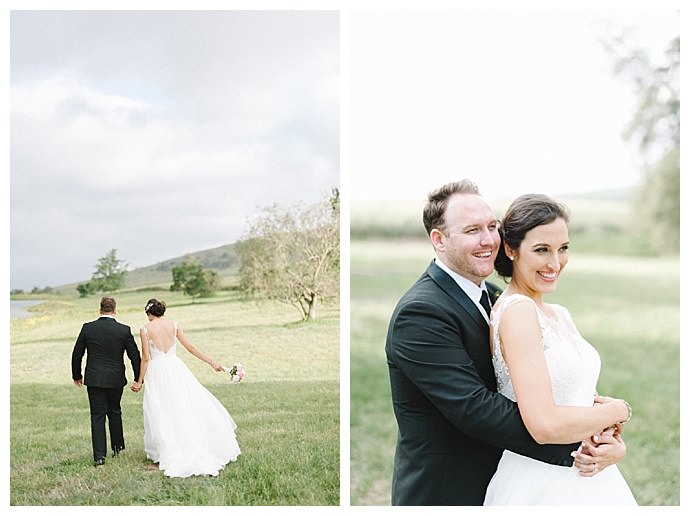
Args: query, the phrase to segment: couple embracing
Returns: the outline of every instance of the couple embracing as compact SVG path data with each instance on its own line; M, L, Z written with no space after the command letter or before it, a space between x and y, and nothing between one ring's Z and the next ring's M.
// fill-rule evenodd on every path
M400 301L391 317L386 343L393 406L399 429L395 456L392 505L636 505L635 499L616 465L627 453L620 434L633 413L626 401L597 395L596 386L601 365L598 353L578 332L568 311L563 306L545 303L544 296L553 292L568 259L567 209L547 196L530 194L516 198L500 223L472 181L466 180L446 185L429 194L422 218L437 257ZM485 281L494 270L509 282L504 293Z
M195 475L217 475L228 462L236 460L241 451L235 437L236 425L229 413L215 397L201 385L181 359L175 355L177 340L193 355L209 365L216 371L224 371L223 367L192 345L177 322L164 319L166 307L162 301L150 299L144 309L149 322L140 328L142 351L141 356L129 326L115 321L116 301L111 297L102 297L100 304L100 318L84 324L76 341L72 355L72 379L77 388L86 385L89 400L94 466L104 466L107 453L106 426L107 418L113 457L117 457L125 448L122 420L121 399L127 380L125 374L124 354L130 359L135 379L130 390L137 392L144 388L143 410L144 416L144 448L148 459L157 463L166 476L183 478ZM87 360L83 377L81 371L82 358L86 352Z

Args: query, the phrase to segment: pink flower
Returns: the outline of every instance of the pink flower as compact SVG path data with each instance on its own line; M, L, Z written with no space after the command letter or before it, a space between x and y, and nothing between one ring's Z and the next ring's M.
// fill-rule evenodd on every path
M246 374L243 366L239 362L231 368L224 368L225 371L229 373L232 383L239 383L245 378Z

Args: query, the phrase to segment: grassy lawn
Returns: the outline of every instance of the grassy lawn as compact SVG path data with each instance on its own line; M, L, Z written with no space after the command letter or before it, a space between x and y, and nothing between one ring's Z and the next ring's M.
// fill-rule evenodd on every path
M191 342L226 366L240 361L248 371L245 382L232 386L226 374L216 373L178 345L178 353L200 381L224 404L238 424L237 437L243 454L216 477L168 478L146 459L143 449L142 395L126 390L123 395L123 417L127 450L117 459L108 458L105 468L92 467L87 391L72 386L70 368L71 350L82 324L97 317L98 296L85 299L55 297L32 309L35 317L11 322L10 443L10 505L339 505L339 308L322 306L319 319L310 323L299 323L297 311L284 305L247 303L228 292L192 304L188 297L166 291L143 291L114 294L118 302L118 320L131 326L138 343L138 327L146 321L142 308L151 296L168 302L166 317L180 321ZM127 361L127 379L132 380L132 371Z
M573 251L567 271L559 281L559 290L548 299L567 307L584 337L597 348L602 358L602 371L598 388L600 393L625 398L633 406L634 416L624 435L628 450L626 459L618 465L630 485L640 505L680 505L679 457L680 439L680 367L679 260L675 258L652 258L582 254ZM388 505L397 428L392 410L384 346L389 318L399 298L425 269L433 256L430 244L425 241L369 241L353 240L351 244L350 327L350 432L351 476L350 493L352 505ZM504 286L503 280L493 278L494 283Z

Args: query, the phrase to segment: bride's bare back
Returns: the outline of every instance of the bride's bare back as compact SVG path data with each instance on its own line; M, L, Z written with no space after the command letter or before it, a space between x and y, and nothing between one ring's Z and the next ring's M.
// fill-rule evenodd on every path
M175 344L176 340L176 324L172 321L165 320L158 318L144 325L145 330L149 340L149 344L153 346L164 353L167 353Z

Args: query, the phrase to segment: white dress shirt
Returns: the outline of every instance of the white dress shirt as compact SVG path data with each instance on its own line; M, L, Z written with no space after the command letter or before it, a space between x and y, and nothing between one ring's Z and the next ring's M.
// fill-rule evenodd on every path
M487 291L487 295L489 295L485 282L483 279L479 286L466 278L453 271L439 259L435 257L434 261L436 265L451 276L458 285L476 305L488 324L489 322L489 318L480 302L482 291Z

